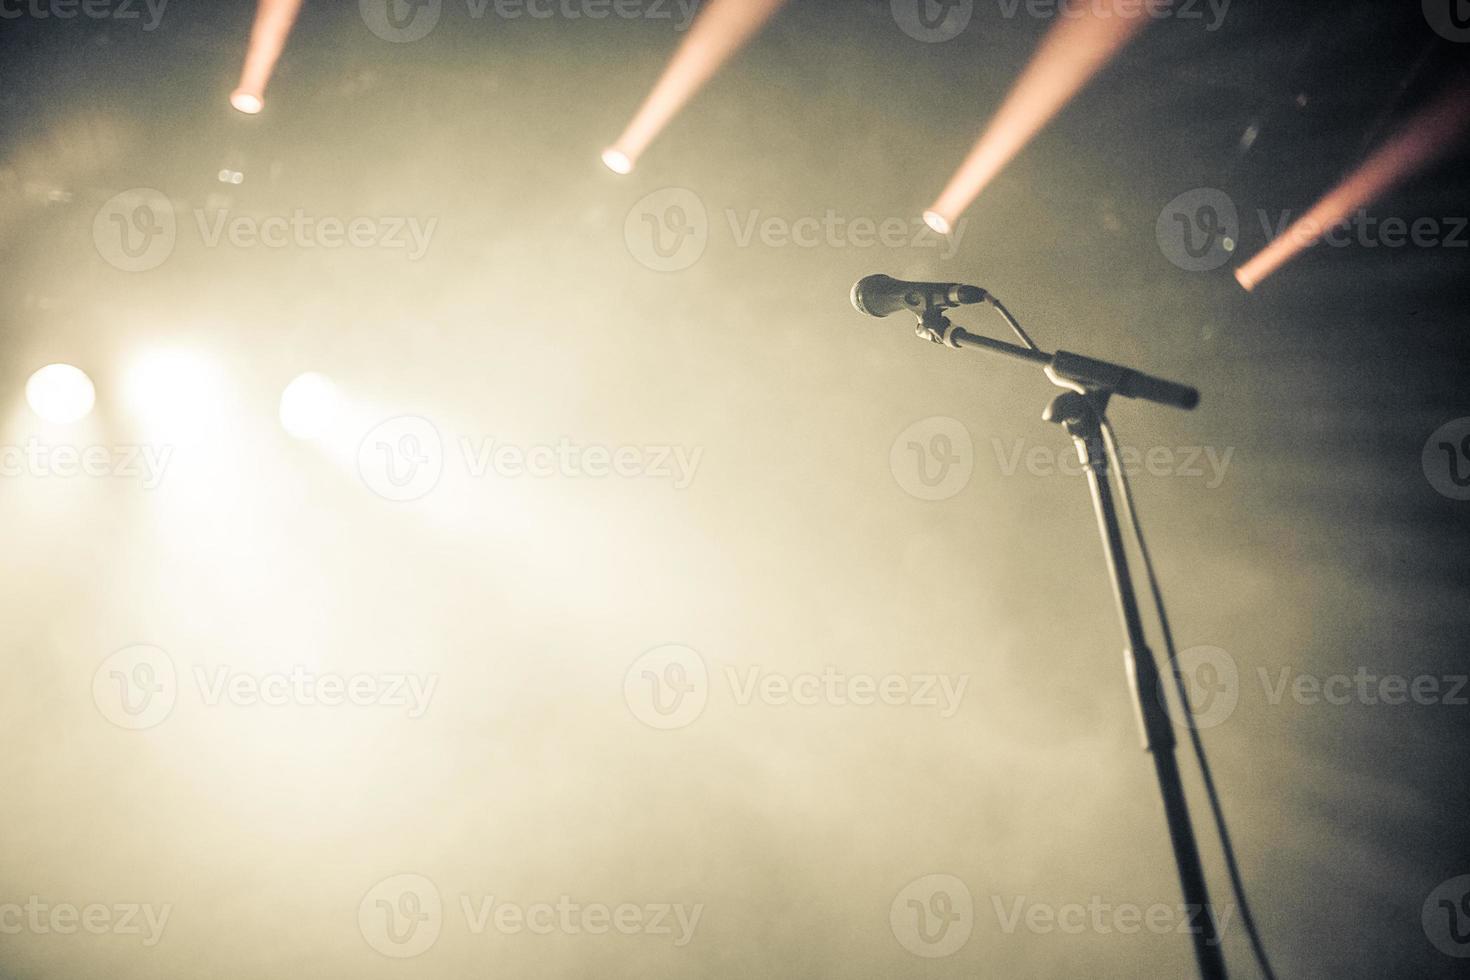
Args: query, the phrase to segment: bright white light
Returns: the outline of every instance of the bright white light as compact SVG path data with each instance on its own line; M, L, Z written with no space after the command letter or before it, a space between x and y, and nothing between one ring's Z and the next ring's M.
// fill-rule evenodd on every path
M601 159L608 168L615 173L622 175L630 174L633 169L634 165L630 157L624 152L616 148L609 148L603 151Z
M252 115L260 113L263 108L263 99L258 95L241 90L237 90L230 95L230 103L233 108L243 113Z
M923 215L923 219L927 226L939 234L944 235L948 235L951 230L951 222L942 215L935 211L931 210L926 210Z
M39 369L30 376L26 386L26 398L32 410L45 421L58 424L70 423L85 417L94 406L95 392L93 383L83 371L69 364L53 363Z
M219 417L224 399L228 398L223 381L215 364L193 351L169 349L149 352L139 357L129 365L123 380L123 393L129 408L142 425L148 438L174 443L192 443L202 437Z
M296 377L286 386L281 395L279 413L281 424L291 436L301 439L315 439L326 433L339 416L341 409L341 401L335 385L326 377L316 372L307 372Z

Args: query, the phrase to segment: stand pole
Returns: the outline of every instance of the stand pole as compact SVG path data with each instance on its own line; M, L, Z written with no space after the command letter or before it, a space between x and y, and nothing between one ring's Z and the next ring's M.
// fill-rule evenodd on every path
M1152 755L1187 912L1194 920L1190 926L1199 973L1204 980L1223 980L1226 975L1216 924L1174 752L1176 741L1167 713L1157 665L1145 639L1108 474L1109 462L1102 436L1102 422L1109 393L1071 390L1054 398L1042 418L1063 425L1074 442L1086 472L1115 597L1126 638L1125 663L1145 750Z

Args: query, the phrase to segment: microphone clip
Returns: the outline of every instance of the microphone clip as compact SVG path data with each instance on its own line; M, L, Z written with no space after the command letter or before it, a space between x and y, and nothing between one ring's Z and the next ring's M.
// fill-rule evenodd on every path
M940 309L931 307L924 310L918 318L915 329L917 338L958 350L960 345L954 339L955 326Z

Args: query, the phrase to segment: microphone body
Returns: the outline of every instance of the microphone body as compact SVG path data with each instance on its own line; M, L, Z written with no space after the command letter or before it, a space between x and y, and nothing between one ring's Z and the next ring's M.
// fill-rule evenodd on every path
M900 311L907 311L920 315L932 310L941 310L963 305L984 303L988 293L980 287L958 283L912 282L895 279L886 275L876 274L861 279L854 285L851 296L852 305L860 312L873 317L885 317Z
M1066 351L1044 352L1028 341L1024 347L973 334L944 320L943 335L923 315L957 306L985 302L991 298L984 288L956 283L910 282L875 273L860 280L852 288L851 301L859 313L882 318L900 311L909 311L921 317L918 336L951 347L975 347L1044 365L1055 382L1059 378L1093 389L1188 410L1197 407L1201 395L1194 387L1151 375L1117 364Z

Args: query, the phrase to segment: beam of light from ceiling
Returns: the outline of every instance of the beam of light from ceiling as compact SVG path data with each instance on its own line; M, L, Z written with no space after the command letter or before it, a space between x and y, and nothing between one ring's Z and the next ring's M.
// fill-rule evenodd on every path
M710 0L700 13L658 82L617 141L602 153L603 162L616 173L625 174L631 172L644 150L703 85L785 4L788 0Z
M237 110L246 114L257 114L264 108L264 91L301 8L302 0L259 0L240 80L236 88L230 95L230 104Z
M1084 0L1068 0L1057 13L1057 20L958 170L923 218L937 233L948 234L959 216L999 172L1152 18L1171 1L1141 4L1138 9L1128 13Z
M1309 247L1360 209L1415 173L1425 168L1462 134L1470 123L1470 76L1461 75L1447 89L1411 117L1405 125L1262 250L1236 270L1235 278L1248 292L1301 251Z

